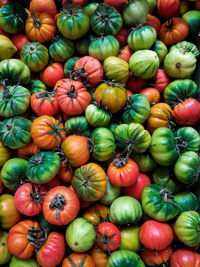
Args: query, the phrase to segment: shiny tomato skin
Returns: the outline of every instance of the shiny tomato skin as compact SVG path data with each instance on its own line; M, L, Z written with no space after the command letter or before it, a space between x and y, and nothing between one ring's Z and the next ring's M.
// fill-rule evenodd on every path
M144 95L146 96L150 104L153 105L159 102L160 98L160 93L156 88L148 87L149 88L145 88L140 91L139 94Z
M200 254L192 251L188 249L177 249L173 254L170 260L170 267L199 267L200 265Z
M123 190L123 195L130 196L138 200L139 201L141 201L141 197L143 189L147 186L151 184L151 182L148 176L140 172L137 180L135 184L131 186L127 187L126 186Z
M161 94L170 82L170 78L169 77L165 71L166 70L160 69L159 68L155 76L154 75L155 87Z
M147 248L154 250L158 250L158 251L166 249L171 243L173 240L173 231L169 224L160 222L153 220L149 220L144 223L141 226L139 230L139 239L142 244Z
M171 256L173 252L171 247L170 246L165 249L160 251L155 251L150 249L146 249L142 250L141 256L143 260L147 266L154 266L161 265L167 262Z
M200 118L200 104L197 100L192 98L189 98L175 106L172 114L178 124L186 126L192 126L197 124Z
M126 85L127 85L127 89L128 87L133 93L137 93L138 92L143 88L144 88L147 82L145 81L147 80L141 79L136 77L130 72L129 78Z
M28 44L26 43L30 42L30 40L26 34L21 33L19 34L13 35L11 39L14 44L17 48L18 50L16 54L19 58L20 57L20 53L24 44Z
M58 62L55 62L44 69L40 74L40 78L46 85L50 87L54 87L57 81L63 79L64 77L64 68L62 64Z
M65 241L64 237L61 233L55 232L51 232L48 236L48 237L45 243L44 244L39 250L36 257L39 264L44 267L54 267L58 265L62 260L64 256L65 252Z

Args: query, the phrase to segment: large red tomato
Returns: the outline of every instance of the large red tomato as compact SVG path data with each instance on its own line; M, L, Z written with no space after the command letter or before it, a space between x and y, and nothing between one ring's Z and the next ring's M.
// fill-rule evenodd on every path
M188 249L177 249L173 254L170 260L170 267L199 267L200 265L200 254L192 251Z
M139 239L142 244L147 248L154 250L158 250L158 251L166 249L171 243L173 240L173 231L171 227L166 223L160 222L153 220L149 220L142 224L142 225L139 230Z
M181 125L188 126L196 125L198 122L200 118L200 104L197 100L192 98L188 98L174 107L173 114L172 114L175 119L176 122Z
M28 145L18 149L17 157L18 156L20 158L28 159L32 156L40 152L40 148L32 141L32 142L28 144Z
M63 79L64 77L64 68L62 64L58 62L54 62L54 63L45 68L40 74L40 78L47 86L54 87L57 81Z
M14 199L17 210L23 214L27 216L33 216L37 215L42 211L42 207L44 196L46 195L47 191L44 186L31 184L32 183L26 183L19 187L15 193Z
M43 206L43 213L46 220L50 223L56 225L65 225L70 223L71 221L75 219L80 209L80 203L77 194L70 189L65 186L57 186L49 190L44 199Z
M170 18L175 16L179 13L180 7L180 0L157 0L157 11L160 16L164 18Z
M111 183L116 186L123 187L127 187L132 185L135 184L138 178L139 173L139 169L137 164L130 158L127 159L123 158L116 158L114 161L109 164L107 172L107 175Z
M113 224L109 222L103 222L98 225L96 232L97 232L96 237L96 241L98 246L105 251L106 251L109 253L112 251L116 250L119 248L121 241L121 234L119 229Z
M139 201L141 201L141 196L143 189L147 186L151 184L151 182L148 176L140 172L137 180L135 184L131 186L127 187L125 187L123 191L123 195L131 196Z

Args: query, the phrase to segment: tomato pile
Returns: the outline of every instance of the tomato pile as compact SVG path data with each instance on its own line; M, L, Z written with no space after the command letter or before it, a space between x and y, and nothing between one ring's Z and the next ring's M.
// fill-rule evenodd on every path
M174 0L106 0L102 1L70 0L59 1L51 0L12 1L0 0L0 195L0 265L14 267L56 267L131 267L158 266L181 267L200 267L200 189L200 140L199 127L200 117L198 60L200 39L200 1Z

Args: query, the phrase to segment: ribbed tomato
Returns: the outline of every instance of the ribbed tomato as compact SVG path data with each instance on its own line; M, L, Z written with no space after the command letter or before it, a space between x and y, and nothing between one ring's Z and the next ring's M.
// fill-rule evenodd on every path
M180 0L157 0L157 11L160 16L164 18L170 18L175 16L178 15L180 8L181 4Z
M155 87L161 94L163 92L166 87L170 82L170 80L166 72L164 71L166 70L160 69L159 68L155 76L154 75Z
M145 88L140 91L139 94L144 95L146 96L150 104L153 105L159 102L160 98L160 94L158 90L156 88L148 87L149 88Z
M32 156L40 152L40 148L32 141L31 143L26 146L23 147L18 149L18 154L16 155L20 158L28 159Z
M128 63L130 58L133 53L132 49L127 45L121 49L118 55L118 57L122 59Z
M148 13L146 21L144 25L152 26L156 31L158 35L158 33L159 32L161 25L160 20L158 19L159 18L153 15L149 14Z
M45 68L40 74L40 78L45 84L46 85L50 87L54 87L57 81L63 79L64 77L64 68L62 64L58 62L54 62L54 63Z

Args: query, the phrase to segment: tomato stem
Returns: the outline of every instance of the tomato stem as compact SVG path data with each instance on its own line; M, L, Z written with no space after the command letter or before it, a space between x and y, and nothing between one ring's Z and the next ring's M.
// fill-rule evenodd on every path
M56 220L60 219L59 218L60 209L61 211L66 203L66 200L62 194L57 193L56 196L57 197L54 197L49 206L50 209L56 209Z

